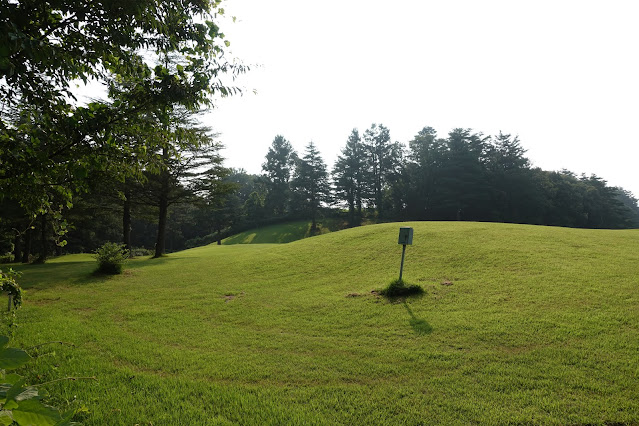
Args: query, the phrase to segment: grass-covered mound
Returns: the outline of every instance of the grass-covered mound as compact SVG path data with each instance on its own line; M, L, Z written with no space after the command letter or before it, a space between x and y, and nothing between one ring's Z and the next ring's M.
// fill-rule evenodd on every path
M55 353L36 358L30 380L38 383L69 376L96 376L98 381L55 382L45 386L58 399L50 402L61 408L76 398L92 411L82 419L85 424L431 424L482 423L575 424L636 423L639 419L639 318L639 231L582 230L499 224L461 223L377 224L280 245L207 246L155 259L132 260L123 275L108 277L91 275L96 263L88 256L69 256L44 265L25 267L21 282L27 290L13 346L28 347L53 340L75 343L54 348ZM404 278L425 288L425 296L393 304L374 292L397 276L402 252L397 241L398 226L411 226L415 228L414 244L406 249ZM53 352L48 346L31 354Z
M311 221L297 221L267 226L260 228L252 229L229 237L223 240L222 244L226 245L235 244L276 244L287 243L314 236L344 229L346 225L344 221L340 219L330 219L325 219L318 223L317 229L313 232Z

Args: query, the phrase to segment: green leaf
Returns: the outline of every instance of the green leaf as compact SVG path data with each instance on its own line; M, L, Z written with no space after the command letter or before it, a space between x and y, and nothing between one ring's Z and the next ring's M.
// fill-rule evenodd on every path
M9 341L9 338L5 336L0 336L0 348L5 348Z
M45 405L36 399L30 399L21 402L18 408L13 410L13 417L19 425L48 425L53 426L62 420L61 416L58 410L53 407Z
M12 385L5 383L1 384L0 385L0 404L4 404L4 403L6 399L7 392L9 391L12 386Z
M38 391L36 387L31 387L24 388L24 391L22 392L13 399L18 402L25 401L30 399L37 398L38 396Z
M6 402L3 408L8 409L6 410L11 410L18 407L18 403L15 401L11 400Z
M5 374L1 380L4 383L12 385L22 378L21 376L17 374L12 373L10 374Z
M7 426L12 424L13 423L13 419L12 415L10 411L2 410L4 411L0 411L0 426Z
M24 390L23 385L26 380L22 378L10 387L6 392L6 404L4 408L11 409L17 407L17 396L21 394Z
M88 171L85 167L79 166L75 168L74 167L73 173L75 178L80 179L85 179L88 175Z
M20 349L14 348L5 348L0 351L0 369L13 369L18 368L24 365L29 361L31 357L24 351Z

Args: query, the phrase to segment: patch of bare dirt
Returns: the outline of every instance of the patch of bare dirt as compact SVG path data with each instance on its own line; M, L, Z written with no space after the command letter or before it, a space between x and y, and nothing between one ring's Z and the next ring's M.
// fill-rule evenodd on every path
M223 296L225 303L227 303L239 297L243 297L245 294L245 292L242 292L238 294L229 293Z

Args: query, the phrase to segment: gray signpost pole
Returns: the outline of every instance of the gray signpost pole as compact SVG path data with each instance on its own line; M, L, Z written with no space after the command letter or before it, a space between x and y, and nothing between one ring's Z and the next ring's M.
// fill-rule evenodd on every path
M406 245L412 245L413 233L413 228L409 227L401 227L400 229L398 243L403 245L402 254L401 264L400 268L399 281L403 280L402 279L404 262L405 257Z
M402 277L403 271L404 261L406 248L406 244L403 244L402 254L400 270L399 277L399 281L402 281Z

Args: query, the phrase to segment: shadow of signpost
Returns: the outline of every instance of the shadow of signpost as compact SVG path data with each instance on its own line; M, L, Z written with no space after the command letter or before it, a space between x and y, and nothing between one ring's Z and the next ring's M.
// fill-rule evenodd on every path
M430 334L433 330L432 326L425 320L417 318L412 311L409 306L404 299L403 304L409 315L410 316L409 323L413 329L416 333L421 335Z

